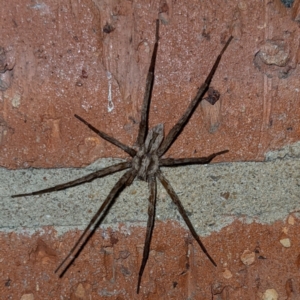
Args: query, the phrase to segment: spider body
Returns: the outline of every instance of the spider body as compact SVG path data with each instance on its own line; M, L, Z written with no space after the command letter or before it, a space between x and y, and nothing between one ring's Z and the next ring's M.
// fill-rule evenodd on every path
M134 147L130 147L105 133L99 130L79 116L75 114L75 117L102 138L120 148L131 156L133 159L97 171L75 180L59 185L34 192L14 195L11 197L17 197L38 195L62 190L82 184L123 170L127 170L116 183L103 203L93 217L79 239L75 244L66 257L58 267L55 272L62 270L59 276L62 277L80 254L89 240L100 225L119 194L128 186L132 183L135 178L148 182L149 189L148 210L148 217L143 257L138 276L137 293L139 292L142 276L149 256L151 239L155 220L155 213L157 186L157 179L160 181L174 203L196 241L209 260L216 266L215 262L209 254L198 236L175 191L160 169L161 166L168 167L180 166L190 164L207 164L214 158L229 151L225 150L213 154L207 157L189 158L163 158L163 156L172 145L187 123L208 89L213 76L217 68L222 56L233 37L229 38L216 60L210 72L205 81L200 87L196 95L182 116L166 136L164 136L164 124L159 124L148 130L149 110L154 82L155 65L158 47L159 33L159 22L157 19L156 24L156 37L146 82L145 93L141 111L141 120L139 126L137 139Z
M164 128L163 124L159 124L151 129L148 133L145 142L145 144L141 146L136 155L132 161L132 167L137 173L137 178L144 181L148 181L148 177L156 174L159 169L159 161L158 150L164 138L164 131L163 133Z

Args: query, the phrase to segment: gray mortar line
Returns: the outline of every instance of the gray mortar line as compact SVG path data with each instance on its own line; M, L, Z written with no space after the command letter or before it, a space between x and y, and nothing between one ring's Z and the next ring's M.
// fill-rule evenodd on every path
M289 213L300 211L300 143L296 143L280 150L267 153L265 162L240 162L169 168L162 169L176 191L199 235L204 236L214 231L218 231L236 219L241 219L245 222L252 222L271 223L277 220L284 220ZM60 169L37 169L15 170L0 169L0 232L33 232L40 229L44 226L54 226L59 234L72 229L78 228L83 229L110 191L113 186L121 175L120 173L63 191L43 195L18 198L10 198L11 194L35 191L75 179L89 173L120 161L111 159L102 159L85 168L81 169L68 168ZM127 227L146 224L147 216L148 187L146 182L136 181L120 195L104 221L103 226L117 228L119 223L125 223ZM158 183L158 193L156 217L159 220L171 219L179 222L185 226L176 208L162 186Z

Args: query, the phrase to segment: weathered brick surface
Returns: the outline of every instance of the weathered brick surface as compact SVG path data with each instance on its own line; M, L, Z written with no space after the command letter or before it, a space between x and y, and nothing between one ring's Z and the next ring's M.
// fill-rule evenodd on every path
M124 153L100 139L74 118L74 113L81 115L97 127L131 145L135 141L144 91L146 75L154 40L155 20L158 16L162 20L153 99L150 114L150 126L164 122L166 133L181 115L210 69L225 40L232 34L234 39L224 56L212 83L213 87L221 94L220 100L213 108L204 102L198 109L188 125L169 152L169 156L201 156L225 149L231 150L220 160L262 160L266 151L279 148L286 144L299 140L300 129L298 100L299 96L299 25L294 19L298 4L293 8L286 8L279 0L269 1L233 1L225 2L165 1L46 1L41 3L29 1L11 0L1 7L1 46L4 50L0 63L0 165L9 168L77 166L87 165L99 157L125 157Z
M32 294L33 299L136 299L193 299L198 300L261 299L266 290L273 289L278 293L280 299L300 299L300 281L299 268L300 220L290 216L286 222L277 222L271 226L253 223L249 225L237 221L217 233L203 239L205 244L218 264L217 268L213 267L187 232L174 222L157 223L154 232L150 255L143 279L140 295L136 295L137 276L142 256L145 228L120 224L119 230L114 232L110 229L100 230L88 244L76 262L61 280L54 272L55 269L69 251L70 247L79 236L80 231L72 231L58 238L53 228L45 228L31 236L13 233L2 233L0 255L1 299L23 299L22 296ZM290 247L286 248L279 242L285 238L290 240ZM252 259L244 260L252 252Z

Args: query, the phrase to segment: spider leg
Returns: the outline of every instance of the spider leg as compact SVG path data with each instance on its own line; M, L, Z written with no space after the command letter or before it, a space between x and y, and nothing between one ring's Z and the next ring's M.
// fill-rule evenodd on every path
M84 248L85 246L96 231L99 226L105 217L111 206L113 205L114 201L118 195L127 185L128 181L132 182L136 174L129 170L121 177L112 189L107 197L91 220L86 228L67 256L66 257L57 268L55 271L56 274L59 271L69 258L71 258L70 262L65 266L63 270L59 276L61 279L66 272L76 259ZM89 229L93 226L92 230ZM100 219L99 217L102 212ZM73 255L74 252L74 257Z
M183 115L170 131L162 143L160 148L158 151L158 156L161 157L170 147L176 139L187 123L198 105L201 101L205 93L208 88L214 74L218 66L222 56L231 41L234 38L231 36L228 40L220 53L217 58L210 72L205 81L198 90L198 91L195 97L189 105L187 109Z
M158 170L157 175L159 179L171 198L174 203L177 207L179 211L190 231L202 250L213 264L215 266L217 266L215 262L209 254L204 245L201 241L196 232L184 209L184 208L177 195L170 183L162 173L163 172L159 171Z
M93 131L101 137L107 141L120 148L127 153L132 157L133 157L136 155L136 151L130 147L122 143L116 139L101 131L97 129L92 125L76 114L74 116L86 125Z
M157 54L158 47L159 33L159 21L157 18L156 23L156 29L155 42L151 60L146 81L145 95L144 96L142 107L141 116L141 120L139 125L139 129L138 136L136 142L137 147L141 147L145 140L147 134L148 126L148 120L149 110L152 93L154 82L154 77L155 65Z
M153 176L149 177L149 190L150 192L148 210L148 217L147 228L143 253L142 263L139 272L137 288L137 294L139 294L140 286L143 273L149 256L151 240L152 235L154 226L155 218L156 195L157 189L156 178Z
M90 182L95 179L98 178L115 173L128 168L131 167L131 161L127 162L123 162L112 166L107 167L103 169L92 173L77 179L63 184L57 185L53 187L37 191L29 193L20 194L12 195L11 197L13 198L27 196L37 195L47 193L49 193L62 190L82 184L88 182Z
M164 158L160 159L160 166L170 167L175 166L179 166L191 164L206 164L211 162L216 156L224 154L230 151L228 150L224 150L216 153L214 153L206 157L192 158L181 158L177 159L171 158Z

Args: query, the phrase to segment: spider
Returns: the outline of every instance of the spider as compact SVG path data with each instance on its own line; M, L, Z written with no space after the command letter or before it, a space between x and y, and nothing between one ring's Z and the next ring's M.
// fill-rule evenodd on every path
M59 278L63 276L79 255L89 240L98 228L119 194L127 187L131 185L135 178L148 182L149 191L148 218L143 256L138 276L137 288L136 292L139 293L143 273L149 256L151 239L154 226L157 188L157 177L178 209L188 228L204 253L214 266L218 266L208 252L198 236L186 212L175 191L159 167L166 167L179 166L193 164L207 164L217 156L228 152L228 150L218 152L206 157L194 158L163 158L163 156L172 145L187 123L208 89L213 76L226 49L233 38L232 35L227 41L217 58L209 74L185 112L168 134L164 138L164 124L159 124L152 129L148 129L149 110L154 82L155 74L155 67L158 47L159 35L159 20L156 20L156 26L155 43L147 76L146 83L145 93L143 101L137 139L134 147L130 147L122 143L113 137L99 130L79 116L75 114L75 117L102 138L120 148L133 158L128 161L119 163L105 168L75 180L49 188L29 193L13 195L12 197L18 197L38 195L62 190L82 184L123 170L127 170L121 177L114 186L107 197L93 217L84 231L69 253L57 268L54 273L60 272Z

